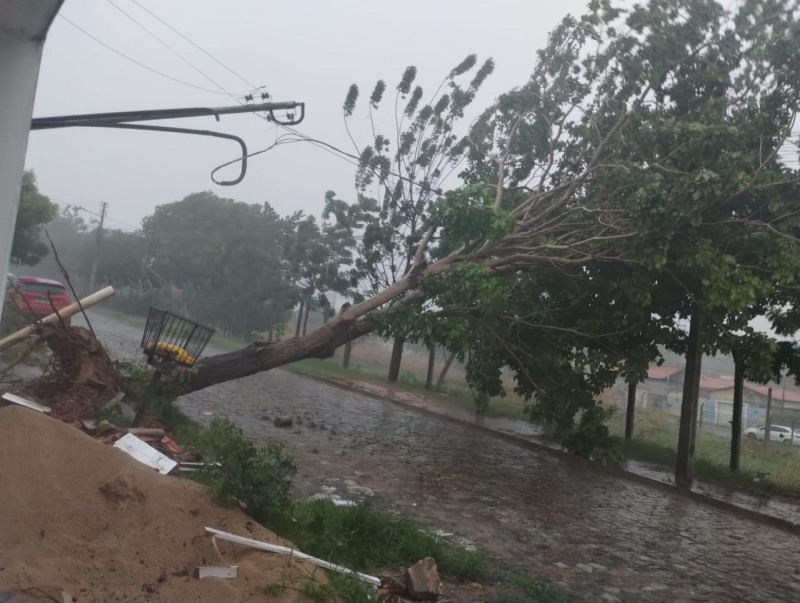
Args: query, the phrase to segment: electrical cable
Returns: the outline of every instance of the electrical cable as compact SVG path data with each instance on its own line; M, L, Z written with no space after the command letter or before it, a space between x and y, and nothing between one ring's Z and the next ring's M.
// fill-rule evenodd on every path
M200 51L213 60L218 64L231 73L252 89L256 89L256 86L250 82L245 78L201 47L196 43L150 10L141 4L136 0L130 0L135 4L165 26L171 30Z
M255 114L259 119L270 121L305 141L354 166L361 167L361 158L324 141L310 137L299 132L275 119L269 119L263 116ZM111 0L106 1L113 6L141 28L197 71L216 86L223 92L241 104L246 104L208 76L141 23L117 5ZM178 35L250 86L254 89L254 85L197 44L161 18L135 0L130 0L135 4ZM217 167L212 173L212 179L217 170L241 161L246 161L250 157L264 153L279 145L273 144L268 147L227 162ZM433 190L430 185L413 180L387 169L387 173L423 190ZM378 169L371 166L366 166L373 174L380 178Z
M275 120L274 123L307 142L357 167L360 165L360 158L350 154L328 143L304 135ZM171 25L166 21L145 7L136 0L130 0L136 5L217 63L240 79L252 89L257 88L253 84ZM141 27L165 46L180 56L177 52L110 0L106 0L113 6ZM184 60L232 98L236 98L221 86L210 78L184 58ZM274 144L266 148L249 154L247 158L267 152L278 145ZM218 167L217 169L231 165L246 158L237 158ZM403 179L410 182L424 189L425 186L405 178ZM256 115L259 119L267 119L262 116ZM398 178L402 177L389 171Z
M229 96L236 102L240 102L238 98L229 92L221 85L197 67L189 60L163 40L157 35L151 31L143 24L111 0L106 0L109 4L123 14L127 18L179 58L221 91Z
M182 80L169 75L151 67L137 60L132 58L120 51L114 48L96 37L59 12L57 15L59 17L84 34L102 46L123 58L136 65L171 81L202 91L215 94L225 94L231 96L227 93L205 88Z

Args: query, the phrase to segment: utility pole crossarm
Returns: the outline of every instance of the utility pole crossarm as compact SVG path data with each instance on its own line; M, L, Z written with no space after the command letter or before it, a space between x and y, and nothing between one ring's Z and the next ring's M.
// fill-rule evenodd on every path
M244 140L235 135L215 131L142 124L134 122L213 116L218 122L220 115L267 112L267 120L283 126L292 126L301 123L305 116L305 103L291 101L248 104L241 104L234 106L214 108L199 107L84 114L36 118L32 118L30 130L39 130L74 127L110 128L195 135L232 140L238 143L241 149L241 158L220 165L211 172L211 180L222 186L231 186L239 183L244 179L247 169L248 150ZM215 173L220 169L237 162L241 163L239 176L231 180L216 180ZM275 115L275 111L286 111L286 119L280 119Z
M273 121L287 125L297 125L304 119L305 103L301 102L290 101L285 102L250 104L213 108L202 107L99 113L35 118L31 119L31 130L38 130L76 126L99 125L197 117L212 116L218 120L220 115L263 112L268 113ZM298 117L291 116L288 121L280 121L275 118L274 111L290 110L300 111Z

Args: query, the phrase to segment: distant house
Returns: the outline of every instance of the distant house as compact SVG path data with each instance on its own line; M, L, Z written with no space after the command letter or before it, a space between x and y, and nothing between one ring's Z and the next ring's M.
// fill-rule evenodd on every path
M662 381L672 383L682 383L683 379L683 375L685 368L682 366L664 364L660 366L656 365L649 365L647 379L653 381Z
M684 367L676 365L665 365L649 365L648 372L644 387L640 388L640 391L638 403L644 407L659 408L665 408L669 406L668 396L670 392L680 388L683 381Z
M734 387L732 378L714 378L702 377L700 383L700 396L704 421L712 422L718 425L728 423L732 417ZM746 426L762 421L765 417L769 386L745 382L743 398L743 420ZM795 412L800 413L800 393L778 386L773 386L772 399L772 406L773 412Z

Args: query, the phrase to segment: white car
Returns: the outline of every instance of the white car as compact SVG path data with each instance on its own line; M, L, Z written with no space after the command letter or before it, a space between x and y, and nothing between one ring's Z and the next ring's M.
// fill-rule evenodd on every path
M793 439L791 427L776 425L770 425L770 441L786 443L793 443L800 446L800 429L795 430ZM743 436L749 439L753 439L764 440L765 432L765 426L752 427L745 430Z

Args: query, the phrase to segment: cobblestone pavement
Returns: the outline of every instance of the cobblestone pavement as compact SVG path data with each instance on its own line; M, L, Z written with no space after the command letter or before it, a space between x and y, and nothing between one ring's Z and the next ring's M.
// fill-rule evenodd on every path
M526 450L466 427L430 417L282 371L274 371L195 393L182 402L185 410L202 421L219 412L229 415L249 436L279 439L297 457L299 472L295 489L304 496L333 490L342 497L360 499L374 495L388 505L460 540L484 548L520 569L560 584L583 600L667 601L686 600L800 601L800 537L656 488L610 478L604 471L542 451ZM286 411L296 414L296 426L288 430L274 427L271 418Z
M196 392L180 401L187 413L203 422L220 413L226 414L251 437L279 439L296 458L299 471L294 487L300 497L324 492L349 499L375 498L391 508L411 516L462 544L478 546L531 576L549 579L584 601L800 601L800 537L660 489L610 477L600 468L542 451L524 449L473 428L413 412L388 403L278 370ZM281 413L294 413L295 425L287 430L274 427L271 419ZM98 323L98 336L111 330L124 340L123 330Z

